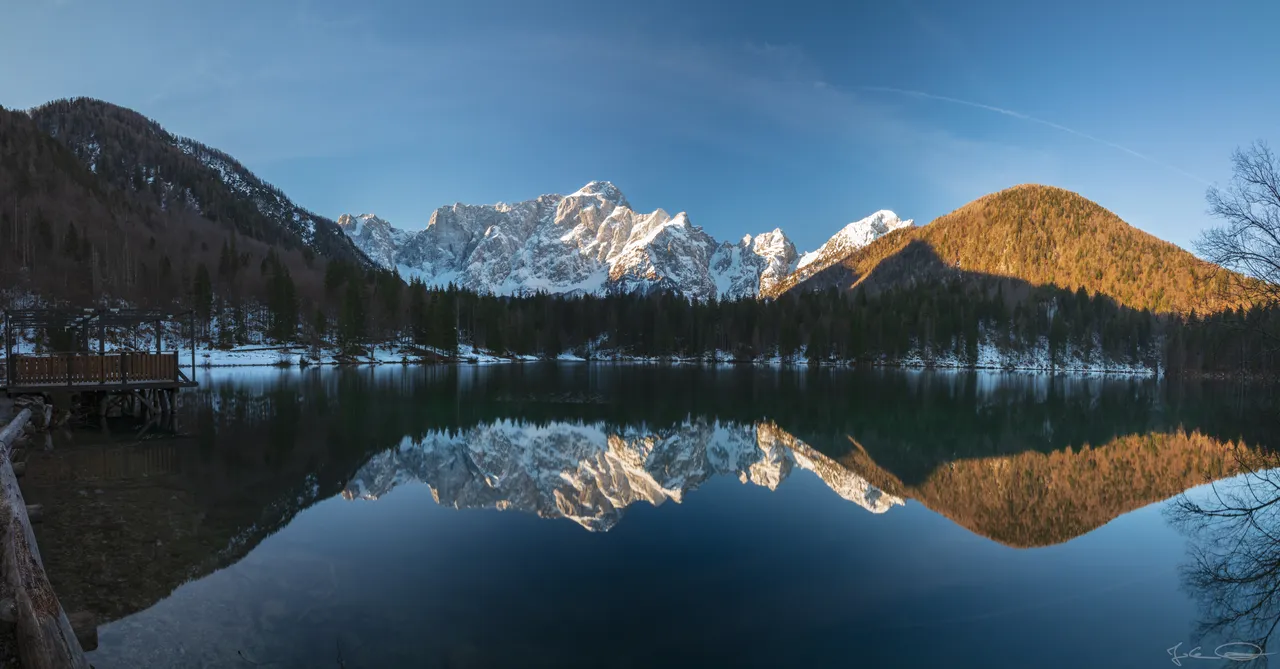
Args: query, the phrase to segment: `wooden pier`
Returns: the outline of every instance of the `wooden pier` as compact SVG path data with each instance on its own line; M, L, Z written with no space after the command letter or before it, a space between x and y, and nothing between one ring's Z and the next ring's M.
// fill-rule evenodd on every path
M5 368L0 374L0 388L14 394L66 388L92 391L149 388L172 388L191 387L195 385L182 371L177 353L153 353L123 352L119 353L95 354L81 353L7 356Z
M71 403L58 409L78 409L103 416L113 407L121 407L140 416L159 421L176 407L176 395L183 388L195 387L194 319L191 312L175 314L154 310L118 309L87 309L81 310L38 309L4 311L4 358L0 360L0 391L10 396L41 395ZM188 330L187 344L191 357L188 377L178 351L163 351L165 324L175 331ZM21 333L35 334L62 349L56 352L18 353ZM139 350L128 348L127 343L138 340L138 331L145 324L153 329L142 338L154 340L154 349ZM109 334L115 337L108 350Z
M96 647L96 625L90 615L67 615L50 585L30 523L40 521L43 508L26 504L17 480L25 471L25 462L13 463L14 443L37 411L41 430L52 428L55 404L63 424L75 414L98 416L103 422L116 411L147 420L142 433L156 425L176 430L177 395L181 389L195 386L195 325L192 312L174 314L156 310L120 309L39 309L4 311L4 357L0 359L0 394L15 398L14 405L23 407L7 425L0 426L0 624L13 623L21 664L28 669L91 669L83 651ZM166 325L171 334L188 328L186 342L190 349L191 376L186 375L178 351L164 351Z

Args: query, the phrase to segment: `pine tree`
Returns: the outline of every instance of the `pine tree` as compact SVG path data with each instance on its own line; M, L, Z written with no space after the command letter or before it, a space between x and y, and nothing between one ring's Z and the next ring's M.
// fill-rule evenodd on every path
M338 291L348 279L352 271L351 265L341 260L335 260L330 262L326 266L324 284L326 295L331 298L338 296Z
M428 326L427 297L425 285L415 276L409 284L409 294L408 319L412 342L417 345L424 345L428 343L429 330Z
M456 355L459 343L459 323L461 322L458 292L451 285L450 288L441 294L438 300L433 300L436 306L430 324L436 334L432 345L442 351L447 355Z
M47 217L40 210L36 210L36 228L37 236L40 241L40 246L46 251L54 249L54 236L51 225Z
M63 246L63 253L69 258L73 260L81 260L81 242L75 223L69 223L64 237Z
M379 321L382 327L384 336L393 336L399 334L401 321L400 304L402 282L397 274L387 271L377 271L375 277L374 285L377 292L380 314Z
M1048 337L1049 352L1051 365L1056 367L1062 365L1065 361L1064 357L1068 332L1065 319L1061 311L1055 311L1049 328Z
M361 282L357 280L347 281L347 287L344 294L339 323L339 343L344 353L350 353L359 348L364 341L366 330L366 315L364 305L365 298Z
M206 332L211 317L213 304L213 293L211 280L207 266L202 262L197 265L192 284L192 291L193 307Z
M225 240L220 253L219 264L219 278L225 281L229 281L233 279L239 264L234 251L234 238L230 241Z
M965 315L964 334L964 359L967 364L972 365L977 365L979 358L979 341L980 335L979 318L976 310L968 310Z
M277 262L273 262L268 287L268 302L269 318L268 335L277 341L286 342L295 340L298 320L298 308L296 290L288 269Z
M233 338L236 345L244 345L248 343L248 330L245 312L241 305L237 303L232 307Z
M317 307L313 316L312 322L315 335L322 341L327 331L328 319L322 308Z

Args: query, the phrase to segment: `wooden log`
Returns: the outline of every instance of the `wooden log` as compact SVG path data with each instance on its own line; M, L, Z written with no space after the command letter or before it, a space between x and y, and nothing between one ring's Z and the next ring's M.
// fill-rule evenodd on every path
M15 613L17 643L22 666L26 669L91 669L82 647L47 578L27 513L27 509L10 461L10 442L30 418L30 411L24 409L0 433L0 566L9 592L13 599Z
M25 426L31 417L31 410L24 408L6 425L0 431L0 449L7 457L11 450L13 445L22 433Z

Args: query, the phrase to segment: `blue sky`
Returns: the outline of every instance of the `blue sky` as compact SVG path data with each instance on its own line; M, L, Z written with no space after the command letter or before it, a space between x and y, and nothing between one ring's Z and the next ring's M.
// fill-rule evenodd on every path
M1078 190L1142 229L1185 246L1206 226L1204 189L1229 178L1229 153L1258 138L1280 145L1279 2L926 2L919 0L818 4L793 1L755 10L749 3L508 1L437 2L219 1L210 3L124 0L0 0L0 105L22 109L59 97L92 96L137 109L171 130L228 151L302 205L328 216L371 210L404 228L422 227L436 207L454 202L520 201L547 192L570 192L593 178L613 180L639 210L688 211L692 220L722 239L783 227L803 250L817 245L840 226L884 207L923 223L987 192L1030 181Z

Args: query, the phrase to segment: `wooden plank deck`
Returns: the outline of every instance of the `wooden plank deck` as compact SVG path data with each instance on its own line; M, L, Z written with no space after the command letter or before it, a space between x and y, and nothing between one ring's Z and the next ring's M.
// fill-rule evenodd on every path
M84 353L39 355L16 355L10 360L0 359L0 389L12 392L34 392L69 388L79 390L108 390L195 387L195 383L182 374L177 352L163 353L141 352L120 352L101 354Z

